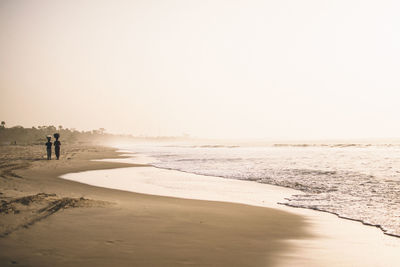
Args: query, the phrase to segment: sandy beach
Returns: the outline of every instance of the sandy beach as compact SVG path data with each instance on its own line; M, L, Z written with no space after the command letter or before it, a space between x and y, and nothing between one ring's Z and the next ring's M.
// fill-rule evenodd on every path
M290 207L280 204L293 195L298 195L304 193L294 189L249 181L208 176L154 167L150 165L139 168L121 168L110 170L102 170L73 173L61 176L62 178L91 185L153 195L222 202L237 203L258 207L262 207L286 212L300 216L306 223L304 227L308 235L286 241L287 246L278 257L277 266L302 266L307 267L330 266L361 266L365 267L388 266L395 266L400 265L400 239L385 234L377 227L363 225L361 222L339 218L333 214L307 209ZM129 150L120 150L128 158L106 159L104 161L139 164L147 164L158 161L156 159L140 153L129 153ZM285 232L291 229L280 229Z
M295 249L295 245L288 241L313 237L306 230L307 224L302 216L274 209L222 202L193 200L134 193L91 186L58 178L64 174L92 170L132 167L142 168L147 165L97 161L91 159L120 158L114 149L103 147L70 147L63 151L63 157L58 161L48 161L43 159L43 147L6 146L1 148L1 177L0 266L7 266L170 266L273 266L278 264L284 255Z
M291 189L247 181L232 180L156 168L147 164L149 159L137 154L123 154L112 148L97 146L71 146L64 150L62 160L44 161L42 146L2 146L1 150L0 197L1 202L0 225L0 266L7 266L177 266L380 266L395 266L400 264L400 239L385 235L377 228L365 226L358 222L338 218L331 214L305 209L298 209L277 204L282 198L299 192ZM65 179L75 179L81 183Z

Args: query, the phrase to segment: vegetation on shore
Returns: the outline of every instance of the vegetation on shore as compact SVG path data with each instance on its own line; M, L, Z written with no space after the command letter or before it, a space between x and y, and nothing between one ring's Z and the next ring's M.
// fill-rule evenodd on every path
M21 126L6 127L6 123L3 120L0 125L0 145L28 145L43 144L46 140L46 136L49 135L53 136L54 133L59 133L63 143L93 143L91 144L119 141L117 142L126 141L168 141L181 140L188 137L176 137L170 136L152 137L148 137L128 135L122 135L106 133L104 128L88 131L80 131L73 128L65 128L61 125L57 127L52 125L48 126L40 126L28 128Z

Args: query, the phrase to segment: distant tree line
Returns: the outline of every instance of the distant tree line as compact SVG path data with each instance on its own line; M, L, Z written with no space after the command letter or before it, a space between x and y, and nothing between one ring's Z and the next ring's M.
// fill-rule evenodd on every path
M153 137L137 137L130 135L118 135L105 133L106 129L100 128L96 130L86 131L79 131L73 128L64 128L61 124L57 127L53 125L47 126L40 126L28 128L24 128L23 126L14 126L7 129L5 121L1 121L0 128L0 145L8 145L12 144L19 145L42 144L46 141L46 136L49 135L53 136L54 133L59 133L64 144L65 143L73 142L92 143L117 142L126 141L174 141L182 139L182 137L171 137L167 136ZM189 138L187 136L183 139Z
M53 136L54 133L59 133L63 141L65 142L88 141L94 138L104 137L104 136L109 134L105 134L105 129L101 128L97 130L87 131L80 131L73 129L64 128L61 125L57 127L52 125L48 126L40 126L28 128L24 128L23 126L14 126L7 129L6 124L3 120L0 126L0 144L41 144L46 141L46 136L49 135Z

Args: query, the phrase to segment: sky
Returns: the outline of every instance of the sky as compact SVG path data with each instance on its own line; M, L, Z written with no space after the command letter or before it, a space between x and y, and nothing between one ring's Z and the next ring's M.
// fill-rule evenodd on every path
M10 126L61 125L82 130L105 128L111 133L160 136L189 134L195 137L289 139L366 138L400 137L400 78L400 1L310 0L201 0L130 0L63 0L0 0L0 118Z

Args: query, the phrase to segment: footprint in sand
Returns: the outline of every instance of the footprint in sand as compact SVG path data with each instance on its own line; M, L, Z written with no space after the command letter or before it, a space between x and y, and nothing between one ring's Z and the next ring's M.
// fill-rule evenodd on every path
M121 240L106 240L105 242L110 245L117 243L119 243L123 241Z

